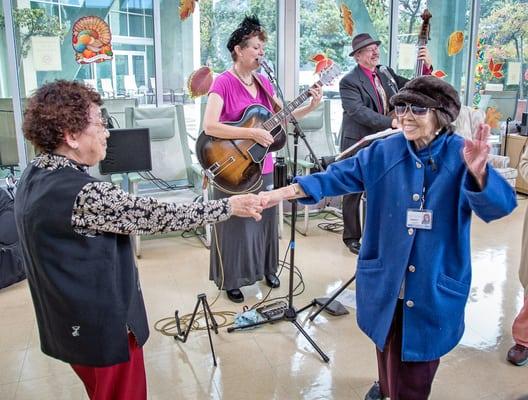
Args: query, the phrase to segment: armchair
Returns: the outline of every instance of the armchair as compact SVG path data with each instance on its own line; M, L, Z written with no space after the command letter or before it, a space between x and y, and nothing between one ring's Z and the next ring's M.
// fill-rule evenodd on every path
M196 183L192 165L183 113L183 107L166 106L164 107L125 108L126 127L140 127L149 128L150 134L152 161L152 173L153 178L148 175L134 173L128 174L128 183L129 191L137 195L143 194L156 197L162 201L173 202L191 202L197 197L197 192L193 191ZM134 241L137 257L141 256L140 237L136 236ZM160 186L170 186L169 190ZM162 185L160 180L164 181Z
M103 92L103 97L106 98L112 98L116 97L116 92L115 92L113 87L112 80L109 78L101 78L100 80L102 92Z

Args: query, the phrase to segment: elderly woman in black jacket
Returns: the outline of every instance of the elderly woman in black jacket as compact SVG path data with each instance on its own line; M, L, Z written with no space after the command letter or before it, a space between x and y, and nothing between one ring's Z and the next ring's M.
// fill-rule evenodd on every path
M20 180L15 201L15 215L22 253L36 314L42 351L50 356L69 363L82 380L91 399L146 399L146 382L142 348L150 333L129 234L151 234L185 229L225 220L234 215L260 219L261 205L256 195L235 196L225 199L179 205L159 202L152 198L139 198L124 192L115 186L91 177L86 170L105 158L108 131L100 109L102 102L98 93L77 82L57 81L42 86L28 102L23 128L25 136L40 152L24 172Z

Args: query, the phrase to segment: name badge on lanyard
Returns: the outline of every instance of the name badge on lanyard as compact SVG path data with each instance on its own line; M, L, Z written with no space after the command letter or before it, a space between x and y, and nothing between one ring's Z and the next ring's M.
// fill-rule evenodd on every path
M433 210L421 209L407 209L407 217L406 226L409 228L422 229L431 230L432 228L433 214Z
M433 215L433 211L428 209L424 209L425 199L425 187L423 187L422 192L421 204L419 209L407 209L407 213L406 226L409 228L432 230Z

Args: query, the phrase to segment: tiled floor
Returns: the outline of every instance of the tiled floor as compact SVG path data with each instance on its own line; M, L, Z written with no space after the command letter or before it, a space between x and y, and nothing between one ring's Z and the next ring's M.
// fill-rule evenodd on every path
M377 374L374 347L356 325L354 309L351 314L343 317L332 317L324 313L313 322L306 321L307 313L300 314L299 321L330 358L330 363L325 364L292 323L284 322L245 332L227 333L224 327L213 339L219 367L213 368L206 332L192 332L184 345L153 330L145 349L150 399L332 399L361 400ZM528 399L528 367L514 367L506 362L505 355L512 342L510 334L511 323L521 303L522 293L517 277L522 223L527 201L521 199L519 208L510 217L488 225L475 218L472 235L474 270L471 296L467 308L467 329L461 344L442 360L433 388L431 399L481 399L486 400L509 399ZM44 356L40 352L33 311L27 286L25 282L0 291L0 400L18 399L86 399L82 385L67 365ZM143 241L143 256L139 263L142 283L151 325L161 318L171 316L176 308L183 313L192 311L198 293L205 292L212 303L217 293L213 284L208 281L208 252L197 239L170 237ZM312 299L336 289L354 274L356 257L342 245L338 235L321 231L316 226L319 221L312 220L308 237L297 236L296 264L302 272L306 286L304 293L294 299L296 306L303 306ZM264 296L268 288L261 283L243 289L249 306ZM214 311L242 309L227 301L223 294L213 306ZM281 288L273 291L273 295L286 293L287 277L283 272ZM286 236L280 244L285 251L288 241Z

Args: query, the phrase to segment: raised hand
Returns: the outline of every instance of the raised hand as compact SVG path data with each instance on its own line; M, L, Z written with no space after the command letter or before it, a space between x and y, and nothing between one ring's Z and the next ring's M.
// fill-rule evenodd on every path
M236 195L229 198L229 202L231 206L232 214L236 216L243 217L253 217L257 222L263 217L259 214L262 212L263 208L261 204L261 199L259 196L252 194L246 194L244 195Z
M484 187L486 176L486 168L490 147L488 140L490 132L490 126L486 124L480 124L474 136L474 140L466 139L463 150L463 157L469 171L477 181L481 189Z

